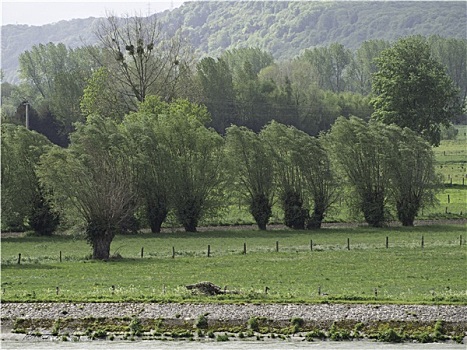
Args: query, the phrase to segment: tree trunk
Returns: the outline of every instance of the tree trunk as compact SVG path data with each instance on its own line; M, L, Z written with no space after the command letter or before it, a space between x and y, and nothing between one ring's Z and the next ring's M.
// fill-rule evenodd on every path
M385 221L384 199L384 195L380 191L375 193L371 193L366 196L362 204L362 209L366 222L372 227L382 227Z
M193 219L191 220L186 220L185 224L184 222L184 227L186 232L197 232L197 220Z
M271 206L267 198L264 194L260 193L252 198L250 205L250 212L254 218L260 230L266 230L266 226L272 213Z
M161 224L165 221L168 211L165 205L159 201L156 203L152 203L147 205L146 214L147 212L147 217L152 233L161 233Z
M401 222L403 226L414 226L414 221L419 209L419 202L415 197L410 200L404 200L396 202L397 213L399 221Z
M321 210L317 208L315 208L313 213L309 219L308 220L307 225L307 229L320 229L322 225L322 222L324 218L324 211Z
M286 226L294 229L304 229L306 220L308 215L308 211L302 208L303 204L300 194L293 191L289 191L284 194L283 201L284 218L284 222Z
M94 238L92 242L93 253L92 258L96 260L108 260L110 256L110 246L112 241L114 237L114 235L109 232L106 231L102 233L104 234L94 237Z

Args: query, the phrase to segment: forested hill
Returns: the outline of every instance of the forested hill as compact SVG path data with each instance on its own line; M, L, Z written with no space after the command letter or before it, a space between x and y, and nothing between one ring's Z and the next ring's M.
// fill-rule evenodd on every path
M218 56L223 50L235 47L255 46L271 52L277 60L294 57L306 48L338 42L350 48L357 48L363 41L371 39L382 39L392 41L402 36L420 34L428 36L435 34L445 37L464 38L466 31L467 16L465 2L399 1L371 1L367 2L345 1L291 1L199 1L185 3L179 8L159 14L160 20L166 30L182 29L200 55ZM10 25L2 26L2 67L6 81L15 81L17 77L18 58L19 54L40 43L61 42L71 47L94 43L93 29L98 19L91 18L82 20L62 21L55 24L40 26Z
M349 48L358 48L363 41L371 39L381 39L392 41L402 36L417 34L428 36L435 34L445 37L465 38L467 18L465 2L418 2L369 1L365 2L347 1L294 1L290 2L282 1L201 2L188 3L163 18L173 27L182 27L199 50L213 56L228 48L241 46L258 47L272 53L276 59L292 58L307 48L338 42Z

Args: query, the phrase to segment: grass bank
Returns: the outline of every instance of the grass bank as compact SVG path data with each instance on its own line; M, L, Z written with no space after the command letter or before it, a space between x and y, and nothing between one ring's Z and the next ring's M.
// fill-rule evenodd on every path
M467 293L465 281L466 251L465 225L405 227L374 229L365 227L326 229L319 231L298 231L283 230L264 232L255 230L188 233L141 234L133 236L117 236L112 244L111 251L116 258L106 262L88 260L90 248L82 237L65 236L43 237L28 236L2 239L2 302L27 301L33 302L56 301L89 302L99 301L206 302L262 302L266 303L287 302L325 302L434 303L467 304ZM240 293L210 297L192 294L185 285L207 280Z

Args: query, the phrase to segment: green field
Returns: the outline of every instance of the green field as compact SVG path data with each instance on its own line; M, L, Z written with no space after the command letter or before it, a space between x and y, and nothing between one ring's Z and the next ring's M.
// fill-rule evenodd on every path
M106 262L87 260L90 249L83 238L70 236L40 237L31 236L2 239L2 301L134 301L261 302L320 302L331 301L354 302L437 303L467 303L465 225L446 225L380 229L364 228L325 228L318 232L288 230L261 232L256 230L203 232L192 234L177 232L156 235L142 234L131 236L117 236L111 246L111 254L119 257ZM185 285L206 280L239 291L238 295L211 297L193 295L185 289ZM266 286L270 288L269 294L263 293ZM386 236L390 245L386 249ZM207 257L208 244L211 256ZM17 263L21 252L21 264ZM243 254L245 242L247 253ZM346 247L349 239L350 250ZM175 257L171 257L174 247Z

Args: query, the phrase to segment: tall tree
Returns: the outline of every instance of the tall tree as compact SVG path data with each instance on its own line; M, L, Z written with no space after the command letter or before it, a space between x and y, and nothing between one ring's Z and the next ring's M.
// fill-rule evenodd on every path
M31 89L26 99L41 115L45 115L50 111L53 115L62 125L62 132L68 135L73 129L73 123L82 120L82 116L79 105L87 79L91 76L93 70L96 66L88 53L96 50L92 48L69 49L64 44L47 43L35 46L21 54L19 58L21 79L28 84Z
M179 34L168 36L161 28L156 16L144 17L135 15L121 18L111 15L101 22L95 33L102 46L108 55L94 57L100 61L102 65L107 67L114 83L114 88L136 101L142 102L150 94L159 96L167 100L174 98L180 76L184 75L191 65L191 54L188 46ZM133 104L136 110L136 103Z
M205 107L193 104L185 100L177 100L168 105L165 111L159 114L157 118L157 127L161 145L168 154L170 174L170 201L175 215L187 232L195 232L201 219L221 205L218 195L218 190L222 181L222 174L221 170L223 138L215 131L204 126L210 121L210 117Z
M309 136L292 127L288 127L283 124L272 121L261 130L261 137L265 144L271 150L271 157L274 167L274 171L275 183L280 200L284 213L284 222L286 226L296 229L304 229L308 218L308 210L306 206L305 188L302 170L303 165L297 153L303 152L303 140Z
M234 88L232 74L225 60L221 59L216 60L210 57L201 60L197 66L197 74L202 90L202 95L201 102L206 105L212 117L211 125L220 133L224 133L226 128L236 121L236 113Z
M247 128L233 125L227 129L226 136L226 157L227 167L233 178L228 182L233 185L233 189L239 191L246 199L248 203L250 211L260 230L265 230L268 222L272 214L272 207L274 196L274 171L273 164L269 150L258 134Z
M441 182L435 170L435 160L432 148L426 141L410 129L406 128L402 129L394 125L390 125L383 131L389 140L389 147L386 151L386 166L385 168L390 180L390 186L387 188L392 201L394 201L398 218L403 226L413 226L415 217L417 216L421 208L431 205L436 202L436 193L440 186Z
M114 119L121 120L125 114L129 112L133 106L128 101L125 94L115 89L114 88L109 70L105 67L101 67L93 72L92 76L87 81L80 104L81 112L86 116L91 114L95 114Z
M407 127L422 134L432 145L439 145L440 139L440 125L448 126L450 122L462 113L462 107L459 102L458 93L451 78L446 74L445 68L432 57L430 48L425 39L419 36L402 38L390 48L383 51L376 61L379 70L374 74L372 83L374 96L371 102L374 108L374 118L388 124L394 123L402 127Z
M138 112L127 115L123 122L123 131L130 144L130 151L132 155L130 160L133 164L137 192L146 214L146 218L152 232L156 233L161 231L161 227L166 218L170 208L170 195L172 192L173 169L169 153L169 147L162 142L162 136L164 133L158 121L159 114L168 109L167 104L162 103L157 97L148 97L139 107Z
M2 229L22 230L29 228L40 234L50 235L58 226L58 214L52 209L50 204L45 198L45 192L39 181L37 169L41 155L45 153L51 144L44 136L20 126L9 124L3 124L1 131L2 160L1 164L2 220Z
M40 178L45 187L52 190L54 199L59 205L84 219L86 226L86 239L92 247L92 259L108 259L110 255L110 246L114 237L133 214L136 204L136 193L133 186L134 182L127 144L118 124L113 120L95 115L91 115L84 124L77 125L77 129L71 136L71 145L66 149L55 147L42 157L40 168Z
M381 132L384 124L373 122L367 123L360 119L353 117L347 119L340 117L333 125L327 139L327 143L333 157L346 178L351 185L353 193L354 205L357 209L361 210L367 223L371 226L378 227L382 226L387 218L387 206L389 177L385 169L385 153L388 147L387 140Z
M348 89L363 95L369 95L371 92L371 88L372 74L377 71L376 63L374 61L376 57L378 57L381 51L389 47L389 42L381 40L370 40L368 41L364 41L354 53L346 73L346 78L348 82Z

